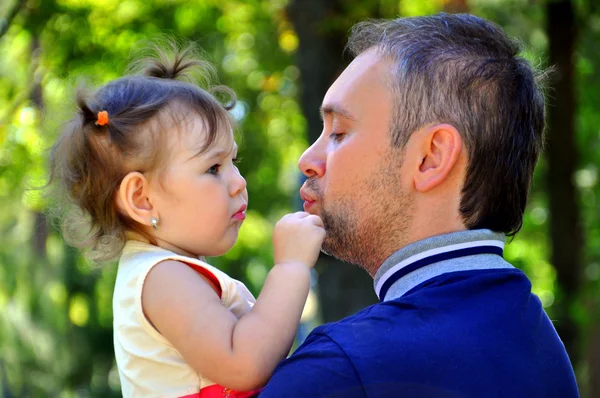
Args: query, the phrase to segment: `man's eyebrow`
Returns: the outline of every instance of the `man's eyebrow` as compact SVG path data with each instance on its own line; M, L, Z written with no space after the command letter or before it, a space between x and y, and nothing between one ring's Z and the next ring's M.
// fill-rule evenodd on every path
M325 114L331 114L338 115L350 120L354 121L358 120L347 110L340 105L335 103L333 104L327 104L322 106L320 110L321 119L323 119Z

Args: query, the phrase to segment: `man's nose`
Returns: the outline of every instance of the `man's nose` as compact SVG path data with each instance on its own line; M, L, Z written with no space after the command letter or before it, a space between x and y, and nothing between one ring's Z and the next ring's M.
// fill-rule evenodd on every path
M325 174L326 168L326 159L324 150L319 139L316 142L303 153L299 160L298 165L302 173L308 177L321 177Z

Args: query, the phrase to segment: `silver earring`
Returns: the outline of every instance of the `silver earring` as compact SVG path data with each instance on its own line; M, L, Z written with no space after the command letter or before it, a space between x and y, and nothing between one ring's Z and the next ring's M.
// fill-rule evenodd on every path
M154 217L153 216L150 220L150 222L152 226L155 230L158 230L158 219Z

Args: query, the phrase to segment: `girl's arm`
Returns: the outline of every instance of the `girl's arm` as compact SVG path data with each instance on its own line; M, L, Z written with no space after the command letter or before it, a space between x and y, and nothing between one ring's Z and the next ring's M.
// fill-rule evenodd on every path
M324 234L319 219L314 216L303 216L285 224L279 239L283 235L285 239L276 244L275 253L276 264L268 275L263 288L252 310L239 320L223 305L210 284L199 274L183 263L169 260L156 265L147 276L142 295L142 305L147 318L162 335L178 350L189 365L199 373L218 384L240 391L252 390L265 384L277 364L286 357L292 344L310 285L310 270L316 260Z

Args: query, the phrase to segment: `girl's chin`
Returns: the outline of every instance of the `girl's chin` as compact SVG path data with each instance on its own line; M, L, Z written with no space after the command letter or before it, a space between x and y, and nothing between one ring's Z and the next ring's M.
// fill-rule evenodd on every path
M234 243L225 247L221 249L212 251L208 253L202 253L195 256L201 258L199 259L215 257L220 257L224 255L228 252L235 246L235 241Z

